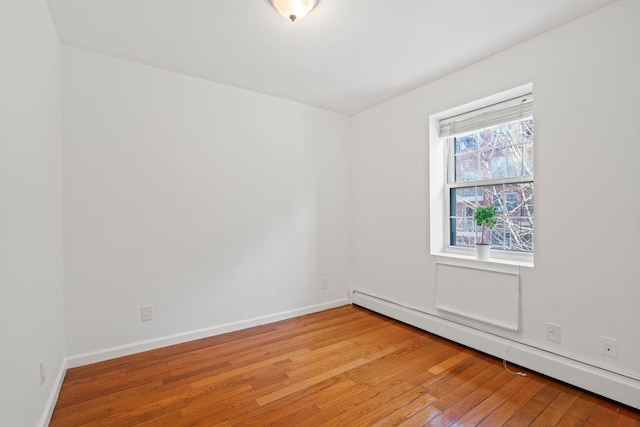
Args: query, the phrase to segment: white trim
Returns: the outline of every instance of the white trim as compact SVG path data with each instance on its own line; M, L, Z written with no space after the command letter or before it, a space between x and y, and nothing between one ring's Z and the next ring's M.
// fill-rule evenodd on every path
M67 367L72 368L86 365L159 348L244 329L325 310L349 304L349 300L345 298L292 310L267 315L244 320L166 336L132 343L67 357Z
M380 298L365 292L354 290L351 296L352 303L358 305L477 350L565 382L640 410L640 380L594 366L536 347L512 340L444 319L437 316L404 306L392 301Z
M517 267L516 271L521 267L533 268L533 253L522 253L503 251L492 249L489 260L478 260L475 248L449 247L447 252L432 253L438 257L437 262L439 263L464 266L492 271L502 271L510 266ZM503 258L498 258L498 256L503 256Z
M510 184L527 183L534 183L534 179L532 175L521 175L523 176L509 177L495 178L471 181L449 182L447 184L448 189L455 188L466 188L486 186L495 185ZM514 193L508 193L511 194L516 194ZM449 167L449 172L451 169Z
M55 408L67 369L67 363L66 359L63 359L57 374L54 382L49 396L39 422L38 423L38 427L47 427L49 424Z

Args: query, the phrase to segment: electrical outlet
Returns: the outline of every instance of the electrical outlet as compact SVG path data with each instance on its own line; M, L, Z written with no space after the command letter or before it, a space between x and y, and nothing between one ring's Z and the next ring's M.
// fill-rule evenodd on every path
M321 286L323 290L327 290L329 287L329 278L327 277L323 277L321 280Z
M152 305L148 305L146 306L142 306L141 309L141 321L151 321L152 319Z
M601 336L601 354L613 358L617 358L617 340L612 338Z
M556 324L550 323L546 323L546 338L547 340L552 342L561 343L561 326Z
M46 360L44 355L40 361L40 385L43 385L46 379Z

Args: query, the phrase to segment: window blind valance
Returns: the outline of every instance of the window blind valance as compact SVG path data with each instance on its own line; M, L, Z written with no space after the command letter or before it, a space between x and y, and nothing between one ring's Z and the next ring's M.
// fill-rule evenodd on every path
M531 93L523 96L518 97L462 114L440 120L440 137L448 137L458 135L485 128L501 124L529 118L533 116L533 97Z

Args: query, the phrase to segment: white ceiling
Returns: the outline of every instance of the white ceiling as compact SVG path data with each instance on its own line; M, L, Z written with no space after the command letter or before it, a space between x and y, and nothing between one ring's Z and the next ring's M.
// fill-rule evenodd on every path
M47 0L53 19L62 42L192 76L296 101L349 115L354 114L525 40L611 3L616 0L322 0L308 16L295 23L288 22L275 11L268 0Z

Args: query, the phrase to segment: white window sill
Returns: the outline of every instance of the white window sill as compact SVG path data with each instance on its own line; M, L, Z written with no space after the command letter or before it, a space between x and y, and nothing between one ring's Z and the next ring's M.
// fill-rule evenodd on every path
M477 269L510 273L516 272L522 267L531 268L534 266L533 259L533 254L515 254L511 259L491 257L487 260L480 260L476 258L475 250L456 252L451 251L447 252L443 251L431 253L437 257L437 262L441 264L453 265Z

